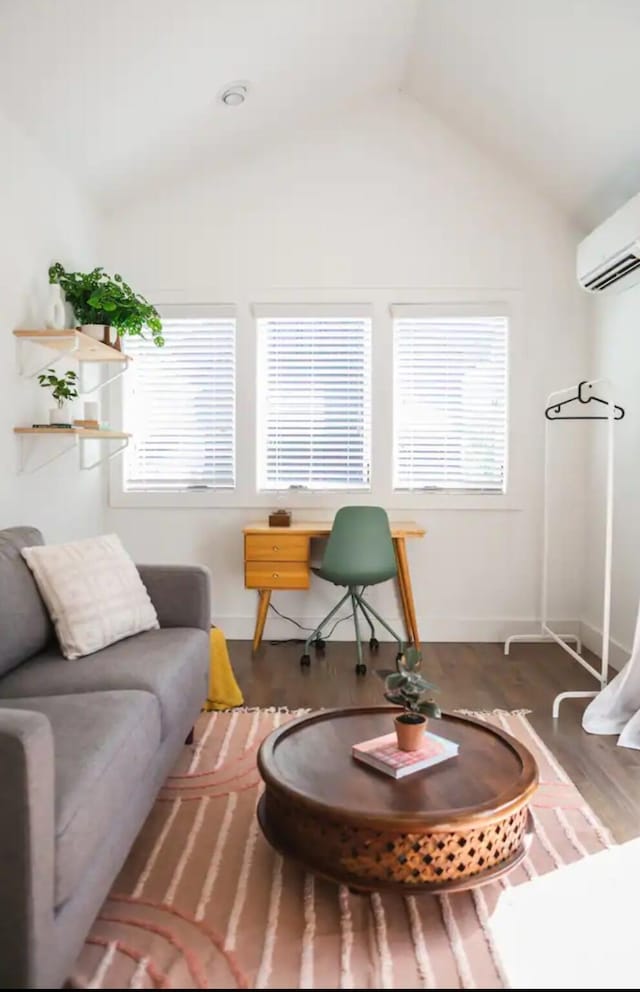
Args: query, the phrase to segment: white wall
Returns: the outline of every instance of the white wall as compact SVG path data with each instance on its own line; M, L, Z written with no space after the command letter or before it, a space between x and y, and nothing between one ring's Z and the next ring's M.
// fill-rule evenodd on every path
M94 265L94 219L86 201L70 187L65 178L47 161L47 155L0 113L0 221L0 367L2 371L2 389L0 403L0 527L22 524L39 526L48 541L65 540L99 532L102 526L101 472L79 471L78 453L73 451L34 474L18 474L17 442L12 427L44 421L51 405L35 379L25 380L18 375L14 328L42 328L46 311L49 263L57 259L68 265ZM61 442L54 439L39 442L43 447L39 459ZM57 369L75 368L75 363L59 363Z
M239 303L239 391L240 451L252 441L253 392L246 373L252 367L254 341L249 302L301 293L324 298L422 298L435 291L444 299L466 290L498 299L509 294L517 300L519 345L512 446L520 467L514 510L424 510L395 515L416 518L428 528L427 538L408 548L422 636L429 639L501 639L509 633L528 629L538 615L543 417L544 398L550 390L584 378L587 356L586 301L575 285L574 254L577 235L551 206L406 97L396 96L295 136L289 143L245 155L221 172L211 168L172 189L156 190L108 217L104 242L105 266L116 267L156 301ZM206 562L214 575L214 618L232 636L250 636L256 595L243 589L241 525L266 514L244 506L233 509L187 510L107 509L107 527L118 531L139 559ZM570 439L563 450L565 477L554 498L554 518L563 541L553 571L554 615L575 620L580 614L583 522L579 495L584 462L584 443ZM320 583L309 593L276 595L277 606L308 623L321 616L335 591ZM377 591L377 601L391 619L399 614L394 595L389 589ZM266 634L293 634L293 629L271 620Z
M640 514L638 510L640 495L640 421L638 414L640 371L640 285L598 301L594 328L592 376L608 378L612 381L614 400L625 408L625 418L615 425L614 508L611 628L614 661L624 660L621 655L630 651L640 596ZM586 523L585 545L588 549L584 617L587 624L601 637L603 554L605 444L606 423L592 425L594 438L589 465L589 502Z

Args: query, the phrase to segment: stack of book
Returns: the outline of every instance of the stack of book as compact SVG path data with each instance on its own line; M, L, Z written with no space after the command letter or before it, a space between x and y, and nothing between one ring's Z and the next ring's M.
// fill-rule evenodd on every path
M394 778L399 779L418 771L425 769L456 756L459 750L459 744L425 730L423 745L417 750L409 752L398 749L396 736L394 732L352 745L352 757Z

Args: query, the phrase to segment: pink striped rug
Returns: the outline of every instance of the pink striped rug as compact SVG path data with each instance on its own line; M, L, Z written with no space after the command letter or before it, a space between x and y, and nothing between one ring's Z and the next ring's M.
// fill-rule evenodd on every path
M470 892L435 897L388 894L354 895L344 888L319 880L278 856L262 837L254 812L262 788L255 761L258 744L269 731L297 714L279 711L236 711L204 714L197 727L195 747L186 748L177 768L164 787L87 940L71 981L74 987L95 989L366 988L501 988L506 986L500 955L487 923L503 888L517 884L608 847L613 841L522 713L495 712L476 715L507 730L533 750L539 764L542 783L533 803L535 834L527 859L506 878Z

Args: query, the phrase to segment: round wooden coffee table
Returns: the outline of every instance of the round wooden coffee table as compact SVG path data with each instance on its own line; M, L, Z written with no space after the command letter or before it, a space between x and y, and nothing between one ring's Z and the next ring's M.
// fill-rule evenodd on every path
M481 721L451 714L429 722L433 731L459 743L458 756L397 781L351 757L351 745L392 731L395 707L381 706L320 711L290 722L269 734L259 749L258 766L266 787L258 807L259 822L267 839L281 853L296 860L315 873L363 891L384 888L428 892L468 888L492 880L514 867L524 857L529 826L528 801L538 785L536 760L522 744L508 734Z

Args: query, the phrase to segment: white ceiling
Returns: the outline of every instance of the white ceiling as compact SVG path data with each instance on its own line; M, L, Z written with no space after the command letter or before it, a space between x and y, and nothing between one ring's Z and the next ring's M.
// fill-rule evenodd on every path
M529 178L586 228L594 224L640 189L640 100L636 95L636 54L640 49L640 0L102 0L0 0L0 104L59 162L104 203L136 193L152 182L206 162L212 170L241 146L275 140L316 118L339 112L373 95L402 89ZM223 107L215 98L226 82L247 78L252 87L248 103L235 110Z
M315 116L330 113L377 90L397 88L404 69L415 12L415 0L0 0L0 93L9 113L40 139L48 150L99 196L109 197L142 188L158 175L172 174L196 161L209 160L212 169L239 144L275 138ZM231 81L245 79L252 83L250 98L241 108L227 108L215 100L221 88Z
M439 115L517 165L584 226L591 227L640 190L640 94L637 65L640 48L640 0L420 0L406 87Z

